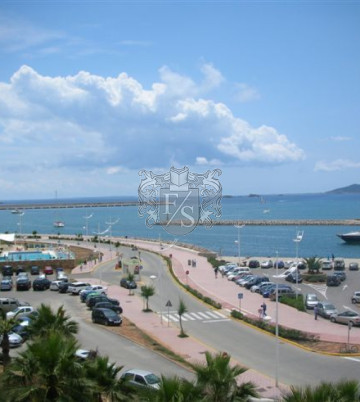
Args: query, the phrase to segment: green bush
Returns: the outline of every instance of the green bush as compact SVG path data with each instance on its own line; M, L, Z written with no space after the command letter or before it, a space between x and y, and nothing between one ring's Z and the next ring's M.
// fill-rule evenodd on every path
M313 341L317 339L314 335L294 329L284 327L279 325L278 328L279 336L283 338L295 341ZM234 318L241 320L273 334L277 333L276 332L276 327L272 324L265 321L266 320L252 318L245 316L240 312L236 310L232 310L230 315Z
M315 274L311 274L307 273L302 275L304 281L314 283L319 282L321 283L326 282L326 274L320 274L322 273Z
M290 306L295 308L300 311L306 311L304 300L304 298L302 294L298 294L297 297L282 296L280 296L282 297L278 300L282 303Z

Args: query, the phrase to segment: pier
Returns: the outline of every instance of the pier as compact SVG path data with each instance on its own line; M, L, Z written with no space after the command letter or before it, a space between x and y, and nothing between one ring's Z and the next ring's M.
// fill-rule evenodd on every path
M32 209L56 209L79 208L85 208L108 207L118 207L137 206L139 205L138 201L117 201L113 202L80 202L58 203L53 203L15 204L0 204L0 210L15 210L20 211Z

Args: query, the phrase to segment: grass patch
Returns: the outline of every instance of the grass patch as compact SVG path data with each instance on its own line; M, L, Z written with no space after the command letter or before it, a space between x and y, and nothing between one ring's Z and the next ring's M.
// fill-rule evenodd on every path
M299 311L306 311L304 300L304 296L302 294L298 294L297 297L281 296L280 301L279 299L280 303L282 303L288 305L295 308Z

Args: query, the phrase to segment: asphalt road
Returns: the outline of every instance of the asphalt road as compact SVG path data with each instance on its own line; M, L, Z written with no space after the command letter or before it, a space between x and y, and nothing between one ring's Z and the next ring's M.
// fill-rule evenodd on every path
M82 349L97 349L101 355L109 356L110 362L114 362L119 366L124 366L123 370L134 368L149 370L159 375L162 373L169 375L178 375L189 379L193 379L193 374L188 370L160 355L130 341L112 332L105 327L91 322L91 313L81 301L78 296L72 296L68 294L60 294L57 292L48 290L40 292L35 292L32 290L19 292L14 290L10 292L1 292L0 297L15 297L20 300L29 302L32 306L37 307L42 303L49 304L54 310L63 305L68 314L79 324L79 332L77 337ZM15 356L20 350L24 350L26 343L20 348L11 350L11 355Z
M276 361L276 339L259 331L232 320L192 320L184 322L184 328L188 334L202 341L205 349L207 345L216 350L225 350L241 364L250 367L271 377L275 377ZM279 382L295 385L317 384L321 381L337 381L343 378L359 380L360 376L360 358L347 358L321 355L306 351L286 343L279 343L279 363L278 368ZM167 310L164 306L169 299L173 305L172 310L176 310L180 297L185 303L189 312L208 314L212 310L177 286L174 280L167 274L165 265L161 258L149 252L141 251L141 256L144 268L141 273L143 282L154 283L158 291L150 300L151 308L159 313L163 312L163 318L166 318ZM102 277L111 283L118 283L119 274L114 272L112 264L102 267ZM132 252L125 248L120 251L131 257ZM270 275L271 270L260 270ZM298 285L300 289L306 285ZM149 278L156 275L156 279ZM100 275L97 271L94 275Z

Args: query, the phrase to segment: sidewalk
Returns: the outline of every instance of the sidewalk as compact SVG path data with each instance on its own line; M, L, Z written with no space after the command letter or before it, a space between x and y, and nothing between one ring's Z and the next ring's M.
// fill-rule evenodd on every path
M266 300L268 314L275 318L275 303L267 300L258 295L237 286L220 275L216 279L213 270L205 257L200 257L197 251L175 246L161 249L159 243L129 239L121 239L122 243L134 244L141 249L152 251L171 257L174 273L181 282L197 289L202 293L221 303L225 310L239 309L238 292L242 292L244 296L241 302L241 311L247 315L257 317L259 306ZM124 315L141 329L162 344L177 353L190 362L204 362L204 351L216 352L194 338L178 338L179 328L173 324L161 323L158 315L142 313L143 302L139 297L129 296L129 290L117 286L109 286L108 295L119 299L124 307ZM292 308L279 303L279 324L318 335L322 340L347 342L347 327L334 324L320 317L316 321L312 315L296 311ZM278 398L282 392L275 387L275 380L251 369L239 377L239 381L253 381L257 386L263 398ZM90 264L83 268L77 267L73 270L73 274L90 272L94 268L101 267L101 263L95 266ZM352 343L360 343L360 328L352 328ZM100 248L103 253L103 262L109 261L113 257L115 265L115 253L110 254L106 249ZM196 266L189 265L189 261L196 261ZM287 387L282 385L280 390L285 391Z

